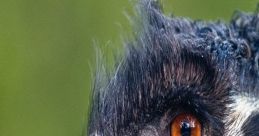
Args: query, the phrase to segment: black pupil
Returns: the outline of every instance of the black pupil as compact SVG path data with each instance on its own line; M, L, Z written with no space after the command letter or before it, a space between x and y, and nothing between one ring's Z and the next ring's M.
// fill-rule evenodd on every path
M183 121L181 124L181 136L191 136L191 126L189 122L187 121Z

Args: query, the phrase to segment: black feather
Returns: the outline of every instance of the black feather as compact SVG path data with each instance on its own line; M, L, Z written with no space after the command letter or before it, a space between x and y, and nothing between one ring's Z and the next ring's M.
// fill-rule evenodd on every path
M203 134L209 134L215 136L223 136L225 129L224 118L228 115L229 111L227 105L231 103L231 95L244 92L248 93L254 96L258 96L258 64L259 53L258 49L259 43L259 17L258 13L250 14L240 12L235 14L231 22L227 24L220 22L211 22L195 21L184 18L168 17L163 15L160 4L156 1L150 0L141 0L138 6L138 16L142 19L137 27L142 29L137 32L133 41L127 44L126 53L113 76L109 80L106 85L101 88L94 90L95 94L90 119L89 130L89 134L97 133L102 136L120 136L125 135L129 136L138 135L145 131L148 126L156 126L156 132L160 135L168 134L168 126L177 113L186 112L194 114L201 120L203 126Z

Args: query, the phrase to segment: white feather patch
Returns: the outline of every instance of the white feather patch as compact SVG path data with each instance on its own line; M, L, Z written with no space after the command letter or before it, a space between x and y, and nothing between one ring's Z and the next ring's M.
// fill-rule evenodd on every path
M253 97L246 95L236 95L238 96L233 96L233 99L235 102L229 106L231 109L230 114L226 119L226 129L225 136L244 136L244 135L241 129L243 125L245 122L254 111L259 111L259 100Z

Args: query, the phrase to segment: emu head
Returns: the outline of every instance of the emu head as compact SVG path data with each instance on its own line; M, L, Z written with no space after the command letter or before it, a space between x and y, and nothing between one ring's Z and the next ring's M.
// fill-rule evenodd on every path
M151 0L143 0L139 2L138 11L141 20L137 26L138 30L133 41L127 44L125 55L119 63L114 73L109 79L106 84L99 84L96 82L89 126L89 135L93 136L206 136L259 136L259 73L258 69L259 51L259 14L237 13L229 24L218 22L212 22L194 21L184 18L168 17L163 15L158 2Z

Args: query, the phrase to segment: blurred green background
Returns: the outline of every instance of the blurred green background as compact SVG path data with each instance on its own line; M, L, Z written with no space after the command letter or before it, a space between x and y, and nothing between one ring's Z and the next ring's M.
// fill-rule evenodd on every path
M89 97L95 65L95 51L94 44L98 45L104 53L105 61L110 62L110 57L114 48L121 47L121 35L126 35L130 33L130 25L124 13L132 14L134 1L122 0L1 0L0 3L0 136L82 136L85 132L89 101ZM254 11L258 0L163 0L164 7L167 14L171 12L178 16L187 16L196 19L205 19L210 20L221 19L228 20L235 9L250 11Z

